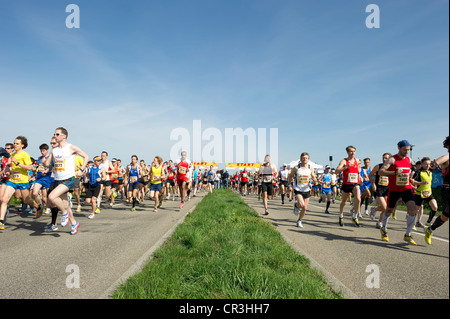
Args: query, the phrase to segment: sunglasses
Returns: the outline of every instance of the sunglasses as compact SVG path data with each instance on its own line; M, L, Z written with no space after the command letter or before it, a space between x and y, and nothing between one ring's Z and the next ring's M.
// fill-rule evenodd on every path
M60 133L55 133L54 136L57 136L64 135L66 134Z

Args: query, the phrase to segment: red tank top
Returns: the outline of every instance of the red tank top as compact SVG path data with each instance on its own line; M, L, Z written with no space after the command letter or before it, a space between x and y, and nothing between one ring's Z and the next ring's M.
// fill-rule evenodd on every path
M186 161L182 161L178 163L177 175L181 176L185 176L188 172L189 168L189 163Z
M402 159L397 154L393 156L395 163L389 167L388 171L396 171L398 167L402 169L398 174L389 176L389 190L394 191L401 192L412 188L410 181L411 163L409 157L406 157Z
M358 162L356 158L354 158L354 164L347 169L343 171L343 185L347 185L358 184L359 182L359 177L360 175L358 166ZM345 160L346 165L349 165L350 162L346 159Z

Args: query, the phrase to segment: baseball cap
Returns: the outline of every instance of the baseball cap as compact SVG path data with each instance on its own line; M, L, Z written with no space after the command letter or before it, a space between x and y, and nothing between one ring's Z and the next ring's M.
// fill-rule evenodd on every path
M406 146L411 146L411 144L406 140L401 140L401 141L397 143L398 147L401 147L399 148Z
M94 161L100 161L101 159L101 157L99 156L95 156L94 159Z

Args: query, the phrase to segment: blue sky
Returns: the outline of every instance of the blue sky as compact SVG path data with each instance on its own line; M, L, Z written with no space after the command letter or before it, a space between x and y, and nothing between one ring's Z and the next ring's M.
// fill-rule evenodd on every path
M0 144L11 141L20 134L29 138L29 154L37 157L39 144L48 142L56 127L63 126L69 130L69 141L85 150L91 157L106 149L112 157L120 157L126 164L133 153L150 162L156 154L167 160L175 142L169 138L175 128L184 128L192 133L194 120L201 120L203 129L214 127L225 136L225 128L267 128L278 128L278 164L295 160L305 151L310 153L312 161L326 165L331 154L335 164L346 155L345 146L354 145L360 158L371 157L376 165L384 152L396 153L396 142L405 138L415 145L413 158L424 156L436 157L445 153L441 143L449 131L449 2L445 0L414 1L360 0L226 0L64 1L0 0L0 105L2 121ZM67 29L65 7L72 2L80 7L80 29ZM376 3L380 9L380 29L366 28L366 5Z

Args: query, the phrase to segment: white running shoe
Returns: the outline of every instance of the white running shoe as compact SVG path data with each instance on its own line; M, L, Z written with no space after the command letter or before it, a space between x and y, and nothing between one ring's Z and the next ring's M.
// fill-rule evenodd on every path
M61 226L64 227L69 223L69 213L67 210L65 215L64 213L62 216L61 222Z

